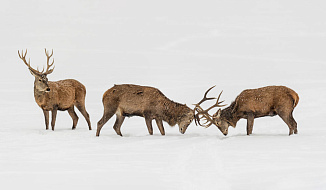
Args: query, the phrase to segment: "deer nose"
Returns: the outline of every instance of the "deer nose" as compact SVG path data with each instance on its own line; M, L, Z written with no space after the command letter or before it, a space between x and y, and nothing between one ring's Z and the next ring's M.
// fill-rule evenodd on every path
M50 92L50 88L47 88L46 91L49 92Z

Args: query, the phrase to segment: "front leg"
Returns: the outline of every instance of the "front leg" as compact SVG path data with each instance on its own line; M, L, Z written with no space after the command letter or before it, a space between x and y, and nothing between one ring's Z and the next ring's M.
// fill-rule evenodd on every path
M43 110L45 120L46 130L50 129L49 128L49 111L47 111Z
M165 133L162 120L158 119L155 119L158 127L160 131L161 135L165 135Z
M149 134L152 135L153 135L152 120L150 117L145 117L145 121L148 129Z
M53 131L54 131L55 121L56 121L57 109L53 109L52 112L52 117L51 126Z
M247 135L248 135L252 134L254 121L254 114L252 113L248 113L247 122Z

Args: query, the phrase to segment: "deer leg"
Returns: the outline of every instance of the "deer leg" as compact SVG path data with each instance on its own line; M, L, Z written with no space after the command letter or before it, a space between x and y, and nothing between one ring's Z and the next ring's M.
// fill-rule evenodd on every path
M152 135L153 135L152 120L151 118L147 117L145 117L145 121L148 129L149 134Z
M294 129L294 134L297 134L298 132L297 127L297 123L293 117L292 113L291 112L290 119L289 117L291 124L292 122L292 125Z
M46 130L50 129L49 128L49 111L47 111L43 110L44 115L45 119Z
M96 136L99 136L100 134L100 132L105 123L114 115L115 111L109 110L111 111L107 111L105 110L103 115L101 119L98 121L97 125L97 129Z
M160 119L155 119L158 127L160 131L161 135L165 135L165 133L162 120Z
M89 130L92 130L91 125L90 119L89 115L86 110L85 105L80 104L76 104L77 109L81 112L88 124L89 128Z
M287 114L280 113L279 115L284 122L288 125L289 129L289 135L292 135L294 132L296 124L295 120L289 115L285 115ZM294 125L295 122L295 127ZM294 120L294 124L293 122ZM296 131L297 133L297 130Z
M247 124L247 135L248 135L252 134L254 121L254 114L252 113L248 113Z
M118 135L122 136L121 132L120 128L121 130L121 126L125 118L126 117L117 114L116 117L116 121L113 127L113 128L117 134Z
M74 106L73 106L69 108L68 111L68 112L71 117L73 121L72 131L73 130L75 129L79 118L78 117L75 111L74 110Z
M53 109L52 112L52 117L51 126L53 131L54 131L55 121L56 121L57 109Z

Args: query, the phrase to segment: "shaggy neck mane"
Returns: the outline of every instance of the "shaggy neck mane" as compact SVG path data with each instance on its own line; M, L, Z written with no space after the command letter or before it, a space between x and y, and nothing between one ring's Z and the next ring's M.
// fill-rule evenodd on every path
M233 112L236 107L236 103L235 101L231 103L231 105L226 108L222 110L221 115L221 117L228 121L234 128L239 120L240 119L236 117L233 113Z
M163 120L167 122L170 126L174 126L177 124L179 124L184 115L190 111L192 111L187 106L173 101L165 97L165 101L164 99L162 103L163 107Z

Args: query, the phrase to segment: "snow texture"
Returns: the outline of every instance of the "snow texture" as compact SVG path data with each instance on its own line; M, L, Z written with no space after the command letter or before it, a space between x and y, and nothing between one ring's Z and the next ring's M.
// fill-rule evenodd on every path
M224 189L229 190L258 189L284 189L288 190L326 189L326 129L324 125L326 85L326 44L325 1L284 0L258 1L254 0L182 1L121 0L117 1L93 0L27 0L0 1L0 21L1 25L0 46L1 75L0 124L0 189L181 189ZM288 136L288 127L278 116L255 119L253 134L246 136L246 120L240 120L235 129L231 128L226 138L214 125L207 129L191 124L184 135L180 134L177 127L170 127L165 123L166 136L161 136L153 121L154 135L149 135L143 118L137 117L126 119L121 128L124 137L117 136L112 128L115 116L103 127L100 138L95 137L96 124L103 114L102 94L115 84L129 83L157 87L169 98L177 102L184 103L193 108L192 104L198 102L209 87L217 85L209 94L216 97L223 90L222 98L229 105L242 90L270 85L285 85L295 90L300 95L300 101L293 114L298 124L299 135ZM47 63L43 48L54 49L55 69L48 79L54 81L70 78L78 80L87 87L86 108L90 114L93 130L89 131L86 122L80 113L76 111L80 119L76 130L71 130L72 121L67 112L58 112L55 131L45 130L43 114L33 98L33 77L18 56L17 51L27 48L32 67L42 68Z

